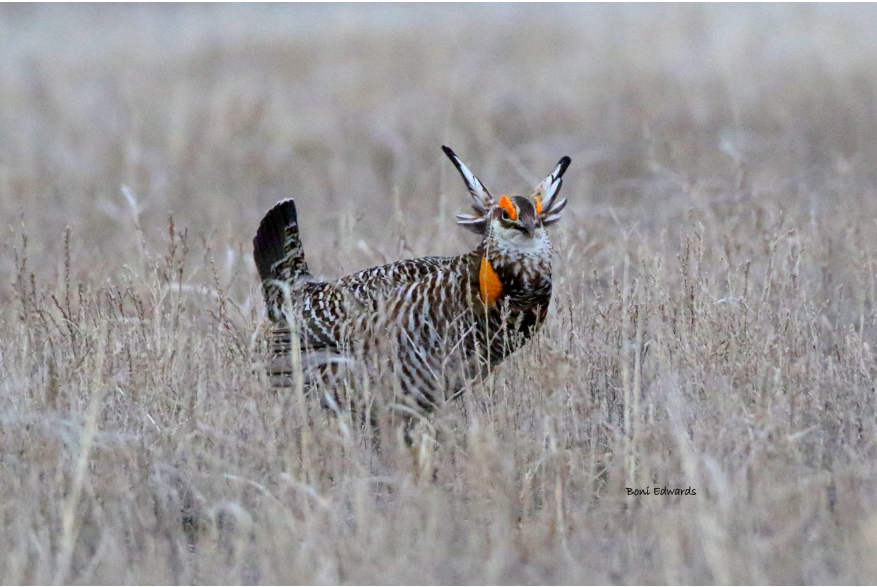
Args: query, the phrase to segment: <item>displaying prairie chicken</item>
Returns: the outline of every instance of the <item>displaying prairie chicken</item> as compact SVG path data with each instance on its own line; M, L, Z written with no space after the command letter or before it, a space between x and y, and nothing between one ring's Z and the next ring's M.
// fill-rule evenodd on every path
M463 178L472 197L474 214L457 215L459 225L483 237L475 250L457 257L429 257L407 260L372 268L329 282L316 280L309 272L300 239L295 204L291 198L278 203L263 217L254 240L254 255L270 317L275 323L272 335L273 359L268 369L275 385L290 385L299 377L306 386L320 380L333 384L352 365L376 362L392 368L396 389L428 411L453 398L531 338L546 318L552 290L551 269L552 248L546 228L559 220L567 199L557 199L570 158L563 157L549 176L537 186L529 197L500 195L498 201L448 147L442 147Z

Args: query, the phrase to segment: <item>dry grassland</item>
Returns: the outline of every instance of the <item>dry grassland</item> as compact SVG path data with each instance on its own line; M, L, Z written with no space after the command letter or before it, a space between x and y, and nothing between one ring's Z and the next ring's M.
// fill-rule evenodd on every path
M877 577L877 431L875 294L877 266L877 12L871 7L795 6L512 6L321 7L255 6L152 7L6 7L0 10L0 431L0 582L20 583L875 583ZM452 222L468 198L439 144L451 144L494 192L525 191L567 153L573 160L564 189L571 206L554 231L556 287L548 322L536 340L415 433L413 448L385 421L379 451L356 423L319 408L319 398L269 390L262 370L264 314L250 241L263 211L283 196L297 198L307 254L314 272L330 277L405 257L462 253L476 243ZM694 488L696 496L628 496L625 487Z

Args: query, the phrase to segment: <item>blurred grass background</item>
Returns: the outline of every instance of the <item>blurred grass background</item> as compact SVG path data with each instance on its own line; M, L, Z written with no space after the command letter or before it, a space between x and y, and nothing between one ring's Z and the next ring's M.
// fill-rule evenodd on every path
M0 448L4 583L303 582L874 583L877 540L877 413L874 381L877 113L877 10L870 6L777 5L219 5L5 6L0 9L0 212L5 232L0 259ZM364 432L304 401L270 392L258 367L263 309L251 255L251 239L263 213L279 198L296 197L308 260L317 274L332 277L403 257L463 253L476 242L452 222L469 198L439 145L451 145L494 193L527 192L565 154L574 159L563 188L571 204L555 231L557 291L545 331L486 382L421 430L414 458L400 442L375 451ZM696 487L696 497L629 499L625 486Z

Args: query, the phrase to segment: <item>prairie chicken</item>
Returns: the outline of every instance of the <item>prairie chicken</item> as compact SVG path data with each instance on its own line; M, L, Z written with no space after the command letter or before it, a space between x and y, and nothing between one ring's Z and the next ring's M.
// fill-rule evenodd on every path
M329 282L316 280L309 272L300 239L295 204L291 198L278 203L263 217L254 240L254 257L262 282L270 319L274 321L270 373L275 386L291 385L297 375L306 386L318 381L332 382L350 365L376 359L391 368L400 392L428 411L453 398L532 337L546 317L552 289L551 270L552 249L546 228L558 221L568 200L557 199L570 158L563 157L549 176L537 186L529 197L501 195L497 201L449 147L442 147L462 176L473 199L474 214L457 215L459 225L483 237L475 250L457 257L429 257L407 260L372 268Z

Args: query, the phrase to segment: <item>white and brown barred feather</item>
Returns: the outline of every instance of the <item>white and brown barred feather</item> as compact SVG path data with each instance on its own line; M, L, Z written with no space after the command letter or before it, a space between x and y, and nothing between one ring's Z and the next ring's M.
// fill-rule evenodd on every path
M279 201L265 216L254 239L254 254L273 327L273 359L269 369L274 385L290 385L293 379L292 344L296 332L301 351L301 365L306 385L319 381L332 383L360 358L389 353L401 391L427 411L458 395L467 384L481 376L530 339L545 319L551 294L551 246L544 227L556 221L567 200L555 201L570 159L566 156L528 198L501 196L499 203L449 148L442 147L463 178L472 197L475 215L459 215L458 223L484 237L476 249L461 256L412 259L368 269L331 282L315 281L308 271L298 231L294 200Z

